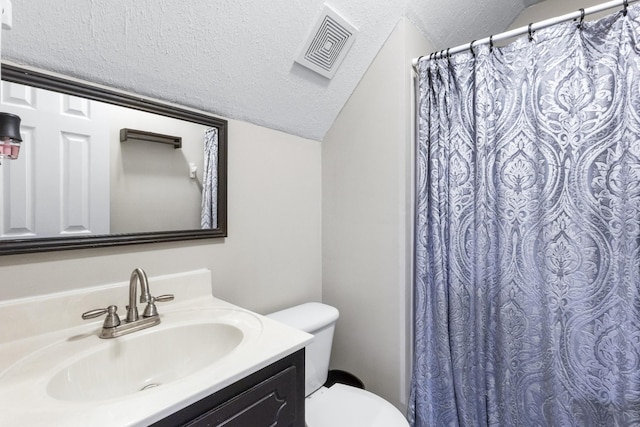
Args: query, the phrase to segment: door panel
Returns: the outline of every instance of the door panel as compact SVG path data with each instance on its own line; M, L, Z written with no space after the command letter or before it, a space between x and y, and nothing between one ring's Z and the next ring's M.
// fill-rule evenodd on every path
M109 138L108 115L103 105L89 100L6 82L2 82L2 111L19 115L22 119L21 130L23 141L19 159L11 161L5 160L0 167L0 238L56 237L66 235L109 234Z

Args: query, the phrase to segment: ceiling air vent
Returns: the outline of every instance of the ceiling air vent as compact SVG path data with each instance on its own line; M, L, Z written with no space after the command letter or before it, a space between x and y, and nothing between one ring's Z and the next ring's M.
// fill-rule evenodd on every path
M321 15L296 61L300 64L329 79L333 77L337 69L354 41L357 29L327 5L325 4Z

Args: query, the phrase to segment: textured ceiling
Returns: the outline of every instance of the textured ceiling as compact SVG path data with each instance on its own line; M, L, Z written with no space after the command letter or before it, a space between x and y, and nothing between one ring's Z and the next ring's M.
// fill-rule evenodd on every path
M523 8L539 0L327 0L328 4L359 30L354 44L332 80L328 80L293 62L322 10L324 0L274 0L268 1L190 0L13 0L13 29L2 33L2 58L11 61L76 77L203 110L229 118L242 120L316 140L321 140L399 20L405 15L439 50L504 30Z

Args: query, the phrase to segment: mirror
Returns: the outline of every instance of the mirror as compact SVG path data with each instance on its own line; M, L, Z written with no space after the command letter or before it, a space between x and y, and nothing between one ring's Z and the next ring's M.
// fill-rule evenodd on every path
M0 200L0 254L10 254L223 237L227 237L227 121L210 115L54 74L2 63L3 105L0 111L7 111L7 100L13 90L26 95L38 96L39 106L53 92L65 95L50 102L55 106L64 107L60 116L48 117L48 123L58 124L77 112L91 117L95 121L80 120L80 131L33 125L37 108L23 108L22 134L23 142L18 160L3 160L0 166L0 182L4 196ZM37 232L36 219L55 223L53 232ZM201 206L204 193L212 200L213 212L203 213ZM27 162L27 172L9 174L8 168L20 168L11 162ZM20 203L9 204L8 192L18 194ZM31 176L37 173L46 176L37 181ZM56 192L44 187L55 182ZM201 216L215 218L206 224ZM24 222L18 228L11 222ZM204 174L205 166L210 170L209 175ZM205 144L209 150L205 161ZM100 137L106 142L97 144Z

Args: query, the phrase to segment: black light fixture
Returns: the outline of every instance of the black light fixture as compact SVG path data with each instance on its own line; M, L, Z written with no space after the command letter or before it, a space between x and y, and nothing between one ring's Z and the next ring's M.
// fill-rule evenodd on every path
M20 146L22 139L20 133L20 124L21 120L19 116L8 113L0 112L0 159L17 159L19 154Z

